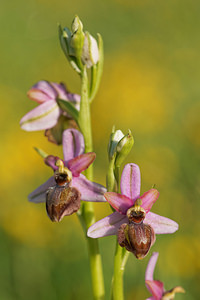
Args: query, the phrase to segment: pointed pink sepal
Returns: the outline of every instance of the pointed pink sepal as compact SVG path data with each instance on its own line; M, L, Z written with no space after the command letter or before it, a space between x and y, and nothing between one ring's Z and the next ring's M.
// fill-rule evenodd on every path
M152 205L155 203L159 196L159 192L155 189L152 189L146 192L141 196L139 197L142 201L142 205L141 205L145 210L147 214L151 209Z
M121 193L126 196L133 200L135 200L140 197L140 192L141 178L139 166L135 164L131 163L130 164L126 164L123 170L121 177Z
M80 174L80 176L78 177L73 177L71 184L71 186L72 186L78 189L81 194L81 200L85 201L98 202L106 202L105 197L104 199L104 194L106 191L105 187L97 183L89 181L84 175Z
M43 184L38 187L38 188L28 195L28 200L31 202L38 203L47 201L46 200L46 192L49 187L55 186L56 183L53 176L52 176Z
M41 104L29 112L21 119L20 124L21 128L27 131L43 130L51 128L55 126L59 117L61 112L57 104L54 100L50 100Z
M170 219L156 214L151 212L147 213L145 218L143 222L151 226L154 230L155 234L168 234L173 233L177 231L179 226L178 225L176 222Z
M104 196L109 203L114 209L120 213L125 215L128 209L133 206L134 203L133 200L132 200L124 195L119 194L114 192L108 192L104 194Z
M71 171L73 176L78 177L81 172L87 169L92 162L93 162L96 157L96 154L93 152L89 152L78 156L74 158L69 161L68 160L67 166L70 170Z
M154 271L156 264L159 254L158 252L153 252L153 253L150 259L149 260L146 270L145 275L145 280L152 281L154 280Z
M110 215L102 219L94 224L88 229L87 236L93 238L97 238L112 235L116 235L120 226L124 223L127 223L128 221L127 217L117 212L115 212Z
M63 148L64 160L67 162L72 159L84 153L85 147L84 142L84 138L83 136L78 130L74 129L68 129L63 132Z
M147 280L145 282L147 288L154 298L156 300L161 300L164 290L163 283L160 281L155 280L151 281Z

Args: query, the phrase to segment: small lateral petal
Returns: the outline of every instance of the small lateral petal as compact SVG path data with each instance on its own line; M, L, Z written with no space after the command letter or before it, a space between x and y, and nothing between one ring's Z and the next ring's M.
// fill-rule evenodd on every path
M51 167L54 171L58 169L58 167L56 165L57 160L60 160L60 158L56 156L50 155L48 155L48 156L44 158L44 161L47 166Z
M91 163L92 165L92 163L96 157L96 154L93 152L89 152L84 154L83 154L76 157L68 161L67 166L75 177L79 176L80 173L88 168Z
M21 119L20 124L21 128L27 131L44 130L50 128L51 128L56 125L56 124L61 112L57 104L54 100L50 100L41 104L29 112Z
M42 81L37 82L28 92L27 94L30 99L35 101L39 103L42 103L49 100L55 100L57 96L58 95L56 91L48 81L40 80Z
M104 197L104 193L106 192L106 188L99 184L94 182L89 181L84 175L83 176L81 173L79 177L75 177L72 179L71 186L76 187L79 191L81 194L81 199L82 201L101 202L106 202L106 201Z
M139 166L135 164L131 163L126 165L125 166L122 173L121 180L121 193L131 199L135 200L140 197L140 192L141 178Z
M75 129L68 129L63 132L63 148L64 160L68 162L70 160L84 153L85 148L84 143L84 139L83 135L77 130Z
M179 226L178 225L176 222L170 219L156 214L151 212L147 213L145 218L143 222L151 226L154 230L155 234L168 234L173 233L177 231Z
M129 198L124 195L119 194L114 192L108 192L104 194L104 196L109 203L114 209L120 213L125 215L128 209L132 206L134 202Z
M142 205L141 205L145 210L147 214L151 209L152 205L155 203L159 196L159 192L155 189L152 189L148 191L143 194L140 198L142 201Z
M94 224L88 229L87 236L93 238L97 238L106 236L113 235L117 234L119 227L124 223L128 223L128 221L127 217L117 212L114 212L114 213L102 219Z
M49 187L55 186L56 184L56 183L53 176L52 176L43 184L38 187L38 188L28 195L28 200L31 202L38 203L47 201L46 200L46 193Z
M51 82L51 86L55 89L59 98L66 100L68 100L67 93L68 93L66 88L64 84L62 83L59 84L54 82Z
M150 259L149 260L146 270L145 276L145 280L153 281L151 280L153 280L153 276L155 267L159 254L158 252L153 252L153 253Z
M27 95L30 99L35 101L40 104L47 101L52 100L52 98L50 97L45 93L35 88L31 88L27 93Z
M155 300L161 300L164 290L163 283L160 281L155 280L151 281L147 280L145 282L147 288L153 296Z

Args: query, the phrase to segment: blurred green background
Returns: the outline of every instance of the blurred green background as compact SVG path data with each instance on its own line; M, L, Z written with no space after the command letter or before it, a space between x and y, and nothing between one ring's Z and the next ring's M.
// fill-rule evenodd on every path
M44 204L36 205L27 201L27 195L50 176L51 172L42 162L41 158L34 152L33 147L37 146L54 155L62 155L62 149L46 141L42 132L27 133L20 130L19 119L36 105L25 96L28 89L36 82L43 79L56 82L64 81L71 92L80 92L80 80L68 64L60 48L57 31L57 22L69 27L75 14L79 15L84 24L84 28L94 35L99 31L103 37L105 46L105 61L104 72L99 92L92 106L94 145L97 156L95 163L95 180L105 185L105 175L108 164L106 148L111 129L114 124L125 133L131 128L135 139L135 145L126 162L134 162L140 165L142 176L142 193L155 184L160 193L159 199L153 208L154 212L176 220L180 225L179 231L172 235L157 236L157 241L150 251L159 251L160 255L155 272L155 278L165 282L165 288L169 289L176 285L182 285L188 293L177 295L176 299L199 299L200 265L199 255L200 249L199 233L200 223L198 213L199 209L200 175L199 171L200 123L200 83L200 43L199 34L200 20L199 16L200 2L193 0L172 0L164 1L142 0L84 0L63 1L59 0L1 1L0 19L1 41L1 77L0 84L1 108L0 112L1 132L1 199L0 222L0 300L57 300L92 299L90 277L88 265L87 250L81 227L75 215L65 218L60 224L54 224L47 218ZM125 300L141 300L150 296L144 285L144 275L150 254L142 261L137 261L132 254L129 258L125 274ZM108 300L113 266L113 256L115 245L114 236L100 239L100 245L103 256L106 291ZM99 220L110 212L107 204L95 204L96 216Z

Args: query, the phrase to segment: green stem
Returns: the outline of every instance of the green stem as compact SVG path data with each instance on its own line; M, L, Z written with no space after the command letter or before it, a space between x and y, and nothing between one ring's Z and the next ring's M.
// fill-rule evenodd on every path
M94 300L104 300L104 282L103 278L102 263L98 243L98 239L93 239L86 236L88 247L90 261L90 265L92 280L93 292L93 296ZM80 128L84 137L85 143L85 152L90 152L93 150L92 141L91 118L90 112L90 108L88 94L88 80L86 68L84 68L82 75L81 100L79 118L79 122ZM83 202L81 210L81 219L85 222L86 231L95 221L93 203L91 202ZM93 180L93 169L92 164L85 172L86 176L89 180Z
M115 159L116 155L114 155L110 161L109 163L106 179L106 183L107 191L110 192L115 191L116 179L115 181L114 171L113 171L115 166L114 163L115 163Z
M114 261L114 271L112 285L112 300L122 300L124 299L123 276L125 267L129 254L126 250L126 249L121 247L118 243L118 241L116 241L116 247ZM117 188L119 194L120 192L120 167L113 167L113 171L115 179L117 183ZM112 177L110 175L108 182L112 181ZM111 174L111 170L110 169L109 174Z
M122 300L124 299L123 290L123 279L124 265L122 268L122 264L123 258L122 259L123 249L118 243L118 240L116 243L116 248L114 262L114 268L113 283L112 292L113 290L112 299L115 300Z

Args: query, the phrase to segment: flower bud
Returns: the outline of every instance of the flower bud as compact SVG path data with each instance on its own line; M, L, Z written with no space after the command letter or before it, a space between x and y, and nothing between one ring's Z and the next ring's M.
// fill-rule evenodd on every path
M70 39L69 44L69 55L74 56L79 59L81 58L82 51L85 37L85 35L83 31L83 25L78 16L75 16L74 20L73 20L71 28L72 30Z
M125 159L129 153L133 146L134 142L134 140L131 131L129 130L127 135L124 136L118 143L116 149L117 156L116 157L115 163L116 167L120 167L122 163Z
M99 60L99 51L98 47L97 42L87 31L85 34L85 37L83 47L81 59L82 59L82 63L88 68L89 68L96 64Z
M82 50L85 36L83 32L83 27L82 23L78 17L79 16L75 16L71 27L72 31L70 31L70 29L66 27L63 30L60 25L59 28L59 36L62 49L68 60L73 68L79 73L81 72L83 65L82 67L81 58Z
M83 69L83 65L86 65L87 68L89 68L96 64L99 60L99 51L98 47L97 42L88 32L83 33L83 25L78 16L75 17L72 23L71 30L66 27L63 29L59 25L59 34L61 46L65 55L74 69L80 74Z
M115 152L116 154L116 149L117 145L119 142L124 136L123 132L121 130L117 130L115 131L114 127L110 136L109 144L108 145L108 151L109 159L111 160L114 154Z

